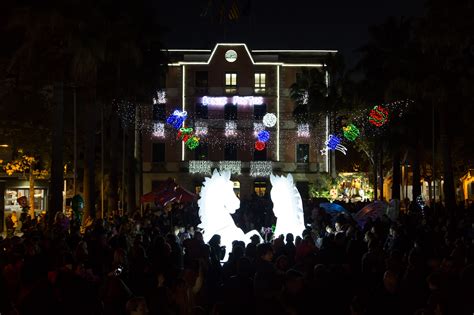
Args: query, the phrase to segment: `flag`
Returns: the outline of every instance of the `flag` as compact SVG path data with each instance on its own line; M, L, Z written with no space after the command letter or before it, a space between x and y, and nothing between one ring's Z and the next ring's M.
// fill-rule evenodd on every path
M228 16L229 20L238 20L240 14L239 9L237 2L237 0L233 0L231 7L229 11Z

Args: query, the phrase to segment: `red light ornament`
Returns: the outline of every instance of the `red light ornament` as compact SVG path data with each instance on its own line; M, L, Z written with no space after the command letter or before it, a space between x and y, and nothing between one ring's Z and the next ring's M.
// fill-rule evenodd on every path
M259 151L261 151L265 149L265 142L260 141L256 141L255 144L255 149Z
M369 116L369 122L375 126L380 127L385 124L388 120L388 110L382 106L378 105L379 106L376 106L370 111Z

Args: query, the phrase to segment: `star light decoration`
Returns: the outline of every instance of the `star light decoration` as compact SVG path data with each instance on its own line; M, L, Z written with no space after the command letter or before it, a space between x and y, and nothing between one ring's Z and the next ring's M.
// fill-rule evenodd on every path
M351 141L354 141L360 134L360 132L358 128L353 124L349 124L348 126L344 127L343 128L343 133L345 138Z
M155 137L160 138L165 138L165 124L160 122L154 122L153 127L153 131L152 135Z
M265 143L266 142L270 139L270 133L268 131L264 130L263 130L259 132L257 136L258 140Z
M255 148L257 151L261 151L265 149L265 142L260 141L256 141L255 144Z
M190 160L188 165L189 173L194 174L199 174L210 175L212 171L211 170L213 163L212 161L208 161L204 160L205 161L197 160Z
M277 118L275 114L271 113L266 113L263 117L262 121L264 126L267 127L271 128L271 127L275 126L276 122L277 122Z
M273 167L272 162L270 161L251 161L250 164L250 176L255 177L263 177L270 176L271 173L272 175Z
M230 171L232 175L233 174L240 175L242 166L241 165L241 161L219 161L219 170L220 172L225 171Z
M341 140L340 138L336 136L331 134L328 138L325 143L326 147L320 151L322 155L326 155L328 150L328 149L333 150L337 150L346 155L347 149L346 147L341 144L340 145Z
M233 137L237 135L237 125L236 121L231 120L225 122L225 136L228 137Z
M302 123L302 124L298 124L297 129L297 136L300 137L306 137L304 138L310 137L309 123Z

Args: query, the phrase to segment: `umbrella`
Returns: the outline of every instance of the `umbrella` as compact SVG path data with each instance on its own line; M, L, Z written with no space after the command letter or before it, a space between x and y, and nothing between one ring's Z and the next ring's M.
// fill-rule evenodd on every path
M342 213L347 213L347 210L340 205L336 203L332 203L326 202L325 203L321 203L319 206L324 209L327 213L333 216Z
M373 220L378 219L376 218L381 218L385 213L388 206L386 202L380 201L375 201L375 202L368 204L354 215L354 219L358 222L359 226L364 227L364 226L369 218Z

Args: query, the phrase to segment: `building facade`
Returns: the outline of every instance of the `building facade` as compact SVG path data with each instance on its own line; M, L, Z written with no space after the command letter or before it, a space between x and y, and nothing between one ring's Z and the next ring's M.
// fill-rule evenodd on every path
M307 194L309 184L318 173L329 171L329 157L320 153L328 134L328 118L323 117L317 127L295 123L293 117L294 101L290 99L290 88L304 68L323 68L325 55L337 53L327 50L251 50L244 44L217 44L212 50L172 49L167 51L170 60L164 89L157 93L153 107L153 133L142 135L143 165L143 193L159 188L160 183L170 177L187 189L198 192L205 176L210 174L212 168L231 170L235 189L239 196L246 198L253 194L264 195L269 182L269 173L284 174L291 173L302 195ZM176 109L187 114L183 127L193 128L192 134L199 138L199 146L191 150L182 136L178 137L179 128L175 129L165 121ZM259 139L264 141L269 134L269 140L256 143Z

